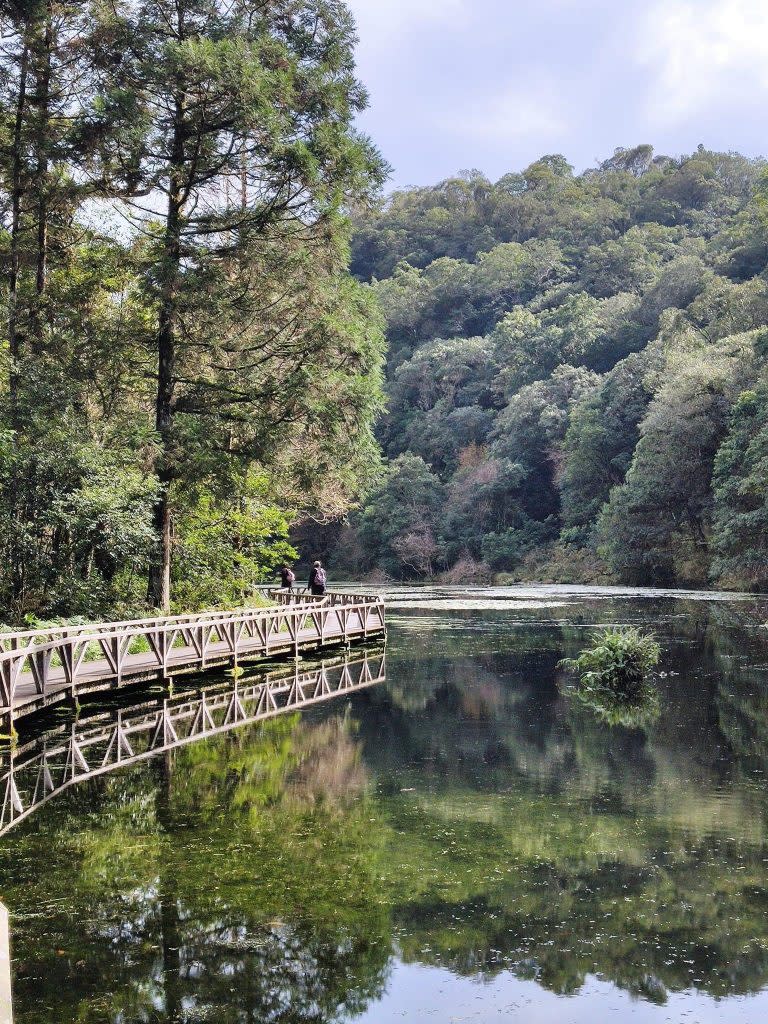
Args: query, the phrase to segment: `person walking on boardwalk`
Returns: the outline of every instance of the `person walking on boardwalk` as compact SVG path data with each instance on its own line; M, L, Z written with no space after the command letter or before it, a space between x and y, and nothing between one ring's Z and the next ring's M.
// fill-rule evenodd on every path
M313 596L323 596L326 591L327 580L326 573L320 561L316 559L311 570L308 583L310 591Z
M281 568L280 572L281 582L281 588L291 591L296 578L294 573L290 567L284 564Z

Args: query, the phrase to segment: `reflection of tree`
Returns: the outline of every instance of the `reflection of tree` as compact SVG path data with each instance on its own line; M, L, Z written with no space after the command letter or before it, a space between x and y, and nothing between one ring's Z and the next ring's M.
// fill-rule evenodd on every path
M381 842L352 725L342 717L307 726L294 717L181 750L171 758L100 782L103 799L77 822L68 814L68 797L44 810L36 820L45 836L26 826L0 850L8 898L15 912L17 1021L90 1020L260 1022L282 1024L328 1021L360 1012L381 992L390 949L386 914L376 897L378 851ZM44 873L34 868L42 842L56 851ZM51 907L47 921L40 918L37 903Z
M697 987L714 995L755 991L768 983L767 925L764 892L763 849L733 844L725 853L723 840L709 838L674 851L674 832L604 813L593 825L564 801L550 801L544 814L541 802L516 795L491 821L479 819L476 800L452 794L449 813L442 801L421 801L408 811L393 813L392 825L402 834L397 847L400 871L409 884L403 899L400 878L391 880L395 931L406 959L439 963L459 973L492 975L508 968L560 993L576 991L588 973L596 973L631 991L661 1000L667 991Z
M768 773L768 690L766 682L768 632L764 625L768 612L763 604L746 609L742 607L737 618L732 609L728 617L722 612L716 629L717 643L715 650L719 671L715 705L717 710L718 724L736 758L741 774L754 777L755 772Z
M440 964L469 975L511 969L561 993L577 990L587 973L598 973L646 999L664 1001L667 991L696 987L715 995L756 991L768 982L765 803L760 793L737 787L722 799L726 774L717 660L738 623L699 601L663 605L675 631L666 637L659 714L612 729L577 701L558 699L556 661L583 648L586 633L572 622L557 628L518 630L512 642L502 629L463 629L458 651L455 637L432 632L400 669L401 678L429 679L429 690L418 703L401 699L399 692L373 691L356 699L368 764L376 776L392 830L387 885L398 942L406 959ZM742 703L739 724L752 720L740 749L754 752L768 731L768 702L752 700L749 715ZM605 609L612 621L622 621L613 604ZM755 662L766 664L764 637L760 657ZM590 626L600 609L589 608ZM728 684L729 696L745 697Z
M165 995L164 1006L166 1016L169 1022L177 1022L183 1019L181 985L182 964L181 959L181 934L178 893L175 874L170 869L170 862L164 858L160 861L157 882L157 903L159 911L160 948L162 958L161 969ZM170 835L173 827L171 804L173 754L168 751L153 762L156 776L155 787L155 812L157 824L165 835Z

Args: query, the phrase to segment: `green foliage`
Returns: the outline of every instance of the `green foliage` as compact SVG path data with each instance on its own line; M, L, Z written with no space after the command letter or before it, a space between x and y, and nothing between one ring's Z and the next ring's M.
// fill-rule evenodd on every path
M344 211L365 208L384 181L386 166L353 121L368 100L354 69L354 24L346 6L334 0L305 0L285 10L251 1L229 5L202 0L65 3L6 5L0 16L4 47L0 62L0 187L4 195L0 249L7 286L1 298L7 330L0 365L0 607L5 618L20 620L26 614L108 616L121 607L168 605L167 578L176 586L176 606L236 601L293 551L286 538L291 525L306 516L338 521L378 476L379 454L372 425L382 406L383 324L372 293L348 275L350 226Z
M730 407L753 370L755 335L739 335L702 351L698 349L667 362L667 377L659 387L643 421L641 433L625 483L613 489L601 514L598 527L606 560L623 578L638 582L706 582L711 524L713 463L727 430Z
M557 535L557 525L552 515L547 520L541 521L528 519L521 527L508 529L502 533L489 533L482 538L482 552L485 560L493 570L503 570L512 568L520 562L526 554L554 539Z
M703 584L714 578L735 587L762 587L764 525L757 490L762 471L760 429L731 425L732 407L745 388L760 392L765 355L760 332L768 321L764 163L700 148L688 157L672 160L644 145L621 150L595 168L575 177L564 158L552 154L493 184L476 172L427 188L396 193L376 211L358 214L352 244L354 270L377 297L385 314L390 351L387 373L388 410L378 430L388 460L410 453L419 456L444 487L445 501L429 527L453 582L479 567L518 575L524 566L578 583L582 571L640 584ZM362 566L408 577L413 570L391 558L384 567L371 533L361 534L364 511L344 536ZM716 455L732 428L739 435L716 462ZM745 460L735 461L739 443L750 449ZM740 477L729 492L726 475Z
M570 530L583 530L582 537L585 542L590 536L598 515L609 498L612 488L623 483L639 438L639 426L645 415L651 396L649 388L645 382L649 361L647 353L627 357L602 378L597 388L589 394L572 409L562 449L564 462L560 483L563 517L563 538L568 541Z
M359 532L368 565L378 564L388 573L397 576L405 575L428 576L441 561L441 554L436 533L436 527L443 499L443 492L439 479L432 474L424 461L417 456L408 454L399 457L391 463L382 482L372 493L360 518Z
M742 584L754 590L768 590L768 390L763 384L759 389L742 392L733 406L729 430L715 457L713 477L714 497L713 526L713 544L715 555L712 566L713 578L727 585Z
M607 629L599 633L590 646L574 659L565 659L560 663L562 667L578 674L581 688L592 696L608 694L629 700L636 700L642 693L659 661L661 649L653 636L632 628Z
M195 504L187 506L178 524L177 558L174 579L174 602L180 610L215 605L241 605L251 596L254 584L272 579L277 575L280 565L295 560L296 552L288 540L290 522L285 513L269 499L269 478L253 474L236 484L231 494L218 498L209 492L200 493Z

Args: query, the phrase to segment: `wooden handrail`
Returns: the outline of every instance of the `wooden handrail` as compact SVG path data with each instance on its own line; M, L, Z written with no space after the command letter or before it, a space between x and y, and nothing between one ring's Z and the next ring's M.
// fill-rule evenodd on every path
M0 653L17 647L19 641L44 637L72 637L84 634L98 626L99 632L116 631L137 626L157 627L195 624L201 621L227 620L232 616L241 613L268 611L264 608L243 608L225 611L206 611L174 616L162 616L129 620L119 620L98 624L90 623L43 626L36 629L19 631L0 631ZM310 594L308 589L288 591L280 588L260 588L260 592L279 603L303 603L314 604L324 601L334 604L350 604L376 603L380 598L372 596L330 592L321 597Z
M166 679L172 672L208 668L212 664L237 663L239 658L291 651L297 654L302 647L349 641L385 631L384 606L381 598L346 594L328 594L320 598L293 597L284 593L273 607L179 616L56 628L15 635L16 644L0 652L0 713L7 713L20 703L36 704L65 689L75 696L78 684L114 680L119 685L125 680L155 673ZM132 651L138 640L147 651Z
M184 625L214 618L223 618L241 611L267 611L269 608L234 608L226 611L195 611L180 615L158 615L146 618L127 618L108 623L80 623L61 626L42 626L35 630L5 630L0 632L0 644L7 640L19 640L42 636L72 636L92 630L96 624L99 630L114 629L123 629L127 627L156 624L161 625ZM358 604L379 599L368 595L329 593L324 597L332 597L336 603L350 603ZM276 587L262 588L262 593L276 600L292 592ZM308 589L303 591L293 591L293 596L312 602L323 599L309 593Z

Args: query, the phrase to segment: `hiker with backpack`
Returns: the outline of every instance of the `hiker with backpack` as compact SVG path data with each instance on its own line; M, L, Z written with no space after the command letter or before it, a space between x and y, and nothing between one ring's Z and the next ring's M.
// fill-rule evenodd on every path
M326 573L320 561L316 560L313 565L309 578L308 584L310 592L313 596L322 596L325 594L327 581Z
M280 572L281 582L281 588L292 591L295 580L296 579L295 574L285 563L281 568Z

